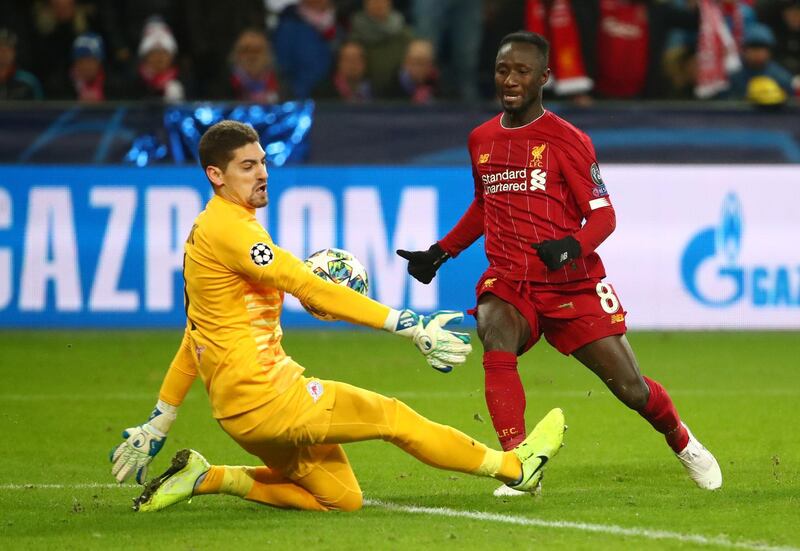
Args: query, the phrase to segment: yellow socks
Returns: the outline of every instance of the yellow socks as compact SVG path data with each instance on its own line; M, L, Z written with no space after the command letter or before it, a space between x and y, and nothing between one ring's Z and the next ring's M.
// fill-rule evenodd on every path
M486 476L495 478L505 482L513 482L519 479L521 472L521 465L518 459L514 453L487 449L484 459L475 474L481 476Z

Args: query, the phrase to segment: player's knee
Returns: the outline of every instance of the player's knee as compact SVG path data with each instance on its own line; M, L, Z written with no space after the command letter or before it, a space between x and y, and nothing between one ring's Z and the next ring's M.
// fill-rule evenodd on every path
M478 335L485 351L507 351L512 352L516 351L518 338L510 323L506 326L496 323L487 323L483 324L479 323L478 328Z
M382 437L382 439L404 449L415 446L419 441L420 437L419 427L426 421L420 415L409 406L403 402L395 398L391 398L388 407L386 408L388 423L388 430Z
M624 404L635 411L639 411L647 405L649 397L649 388L643 380L640 378L624 382L619 387L617 395Z
M359 491L349 491L334 502L328 505L329 509L332 510L344 512L352 512L360 510L363 506L363 494Z

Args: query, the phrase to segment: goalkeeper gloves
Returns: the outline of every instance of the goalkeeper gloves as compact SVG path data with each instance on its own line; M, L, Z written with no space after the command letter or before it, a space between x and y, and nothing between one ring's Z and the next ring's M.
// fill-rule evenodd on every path
M408 261L408 265L407 270L410 275L422 283L427 284L431 282L440 266L450 257L436 242L426 251L416 251L396 250L397 254Z
M112 463L112 474L118 482L122 483L134 473L136 481L143 485L146 479L148 465L163 446L168 432L177 415L177 408L159 400L148 421L140 426L125 429L122 434L123 442L111 450L110 459Z
M470 338L469 334L447 330L443 327L452 322L458 323L463 320L463 313L454 311L438 311L428 316L422 316L410 310L406 309L401 311L392 310L384 325L385 330L411 339L433 368L444 373L449 373L455 365L463 364L471 351Z
M538 243L532 245L542 262L551 270L556 270L571 260L578 259L581 255L581 249L580 244L573 236L569 236L556 240L548 240Z

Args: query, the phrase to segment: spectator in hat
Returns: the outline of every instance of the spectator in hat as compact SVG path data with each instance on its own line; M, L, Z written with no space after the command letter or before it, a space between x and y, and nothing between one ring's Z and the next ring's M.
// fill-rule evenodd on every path
M784 103L793 93L792 84L792 75L783 67L772 59L772 49L775 45L775 38L770 28L763 24L757 23L747 27L743 40L742 59L742 69L731 78L731 97L738 99L747 99L755 103L769 105Z
M72 47L72 65L70 71L70 78L74 88L76 100L84 102L101 102L108 99L106 93L106 76L103 64L105 57L104 43L101 37L94 33L85 33L78 36L75 40Z
M0 32L0 101L17 100L39 100L43 98L42 88L37 78L29 72L21 70L16 67L16 53L17 35L10 30L3 28Z
M177 43L168 25L162 20L155 18L147 22L144 28L138 50L139 62L136 95L139 99L162 99L169 102L181 101L185 99L184 87L179 78L179 72L174 63L177 52Z
M37 0L32 3L33 23L32 50L34 66L33 70L42 83L47 99L71 99L74 94L69 72L72 64L71 49L74 41L81 34L98 28L93 4L74 0Z

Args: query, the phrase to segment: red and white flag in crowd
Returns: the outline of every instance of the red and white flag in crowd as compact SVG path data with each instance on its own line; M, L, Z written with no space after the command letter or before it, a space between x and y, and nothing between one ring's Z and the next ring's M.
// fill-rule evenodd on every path
M569 95L589 92L593 86L593 80L587 76L581 49L581 39L570 0L553 0L548 7L543 0L526 0L526 29L544 35L551 42L551 57L550 61L554 82L555 92L560 95Z
M741 66L737 44L725 21L722 9L717 0L699 0L700 20L700 27L697 52L697 82L695 88L695 95L700 98L710 98L728 89L729 85L729 75L739 70Z

